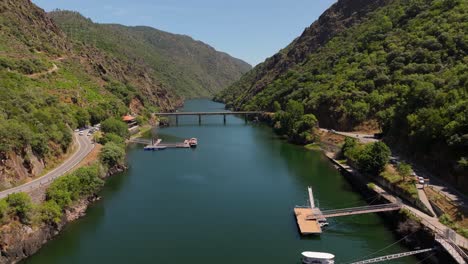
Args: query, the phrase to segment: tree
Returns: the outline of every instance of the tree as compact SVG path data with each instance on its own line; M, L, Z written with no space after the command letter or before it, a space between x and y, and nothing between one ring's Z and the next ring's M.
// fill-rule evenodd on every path
M300 102L293 100L289 100L286 107L286 112L290 114L292 119L293 123L299 120L304 114L304 107Z
M100 144L104 145L108 143L108 142L112 142L118 145L119 145L123 146L125 142L123 138L116 134L112 133L106 133L100 140Z
M12 213L18 216L21 222L25 224L29 223L33 207L31 199L29 195L25 193L21 192L19 193L14 193L7 196L6 200Z
M345 157L349 155L349 151L353 149L358 145L358 141L355 138L347 137L346 136L345 141L341 149L341 152Z
M103 132L108 133L113 133L123 138L127 138L129 134L127 124L122 121L115 118L109 118L107 119L101 123L101 128Z
M62 215L62 210L60 206L54 201L52 200L48 200L50 201L46 201L40 206L39 210L40 214L40 218L43 222L51 224L52 223L56 224L60 223Z
M79 128L85 127L89 124L90 118L90 114L85 109L79 108L76 113L75 116L76 121Z
M391 152L387 145L382 142L376 142L367 145L366 144L364 148L358 156L358 163L361 169L365 172L373 175L376 174L378 175L385 167L389 160Z
M80 184L80 196L88 196L97 193L97 191L101 189L101 188L104 184L104 181L100 178L99 177L99 170L98 166L94 166L90 167L84 167L79 169L74 173L79 180Z
M125 152L124 148L112 142L110 142L103 146L100 156L101 162L105 165L110 168L115 166L118 165L123 165L125 156Z
M274 101L273 106L273 111L276 112L277 112L281 111L281 105L278 101Z
M398 173L402 176L404 180L411 175L412 169L411 165L408 164L404 162L402 162L397 165L397 169Z
M0 224L3 221L8 214L9 207L7 202L6 199L0 199Z

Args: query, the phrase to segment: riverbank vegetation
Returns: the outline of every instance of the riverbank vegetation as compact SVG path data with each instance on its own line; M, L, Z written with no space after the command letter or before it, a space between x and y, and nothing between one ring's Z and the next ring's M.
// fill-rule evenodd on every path
M372 177L381 177L386 181L411 197L418 199L418 195L415 183L415 179L411 177L412 167L405 163L400 163L395 167L391 164L389 164L390 156L390 150L386 144L382 142L378 142L367 144L361 144L355 139L347 137L341 149L341 156L346 158L346 162L357 168L361 172Z
M374 122L382 131L386 142L447 180L451 180L454 185L467 191L468 159L468 94L466 88L468 84L468 40L466 36L468 2L459 0L410 1L396 0L384 4L361 20L353 19L349 21L359 21L327 41L319 46L315 42L328 38L316 34L331 31L321 27L330 27L326 22L337 23L334 19L341 16L346 17L348 12L336 5L331 13L339 13L326 20L327 13L287 48L254 69L238 82L216 98L237 109L274 111L277 102L284 105L290 100L299 101L303 106L306 114L314 114L322 127L344 130L352 130L367 122ZM311 41L312 50L303 45L306 41Z
M315 136L313 132L313 129L317 128L317 121L316 117L312 114L304 114L304 108L302 104L293 100L287 102L284 112L281 108L281 105L277 102L275 102L275 113L273 118L274 126L274 131L278 134L287 137L290 142L301 144L306 144L315 141Z

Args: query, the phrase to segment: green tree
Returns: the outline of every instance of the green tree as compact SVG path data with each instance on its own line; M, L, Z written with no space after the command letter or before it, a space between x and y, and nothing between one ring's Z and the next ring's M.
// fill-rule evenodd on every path
M122 165L124 164L125 152L124 148L112 142L110 142L103 146L100 156L101 162L105 165L110 168L115 166L118 165Z
M273 106L273 110L274 112L278 112L281 111L282 107L281 109L281 105L278 101L274 101Z
M127 138L129 136L128 127L126 123L118 119L114 118L109 118L107 119L101 123L101 128L103 132L108 133L113 133L123 138Z
M85 127L90 124L89 123L90 119L90 115L86 109L80 108L76 111L75 117L78 127L81 128Z
M12 213L18 216L21 222L25 224L28 224L31 218L33 207L31 199L29 195L25 193L19 192L21 193L14 193L7 196L6 201L7 202Z
M101 189L104 184L104 182L100 177L99 179L99 174L100 174L98 166L92 166L90 167L84 167L79 169L75 172L74 173L79 180L80 184L80 196L85 197L83 196L88 196L94 194L95 194Z
M378 175L384 169L390 158L391 152L389 148L385 143L381 142L374 142L376 143L367 144L359 155L358 160L359 167L365 172L374 175Z
M60 206L53 200L48 200L50 201L45 201L39 208L40 218L43 222L51 224L52 223L56 224L60 223L63 213L62 215L62 210Z
M112 133L106 133L100 140L100 144L104 145L108 143L108 142L112 142L120 146L124 146L125 141L123 138L116 134Z
M0 199L0 223L3 222L8 214L9 208L9 206L6 200L7 199Z
M402 162L397 165L397 170L398 172L403 178L405 180L410 176L412 172L412 166L404 162Z

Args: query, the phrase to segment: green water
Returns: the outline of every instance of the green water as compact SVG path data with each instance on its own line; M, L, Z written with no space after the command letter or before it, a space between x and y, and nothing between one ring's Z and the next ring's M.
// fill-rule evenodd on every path
M199 147L195 150L173 149L157 152L144 152L141 145L130 146L128 154L129 170L110 179L101 194L103 199L91 207L85 217L71 224L55 239L24 263L46 264L59 263L182 263L201 264L300 263L300 252L305 251L324 251L337 255L336 263L345 263L365 256L394 243L396 239L376 214L330 219L330 226L321 236L305 238L299 236L292 210L295 205L305 204L307 197L306 187L311 184L321 208L336 208L366 204L362 197L353 191L349 184L319 152L312 152L277 139L270 128L259 125L245 124L243 118L229 116L224 126L222 116L202 117L202 125L198 126L198 117L183 117L179 119L179 126L158 130L159 136L169 141L193 137L199 138ZM218 111L223 109L223 105L206 100L193 100L186 102L185 111ZM376 254L381 255L408 250L397 245ZM416 263L415 258L405 258L390 263Z

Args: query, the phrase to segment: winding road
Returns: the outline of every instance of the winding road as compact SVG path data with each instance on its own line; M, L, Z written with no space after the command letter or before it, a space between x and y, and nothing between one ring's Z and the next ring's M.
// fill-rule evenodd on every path
M64 162L59 166L54 169L43 176L34 180L19 186L5 190L0 192L0 198L4 198L10 194L20 192L27 192L48 184L55 179L64 175L73 168L77 165L90 153L94 147L94 145L91 141L86 135L88 132L86 129L81 136L75 131L74 135L77 145L77 151Z

